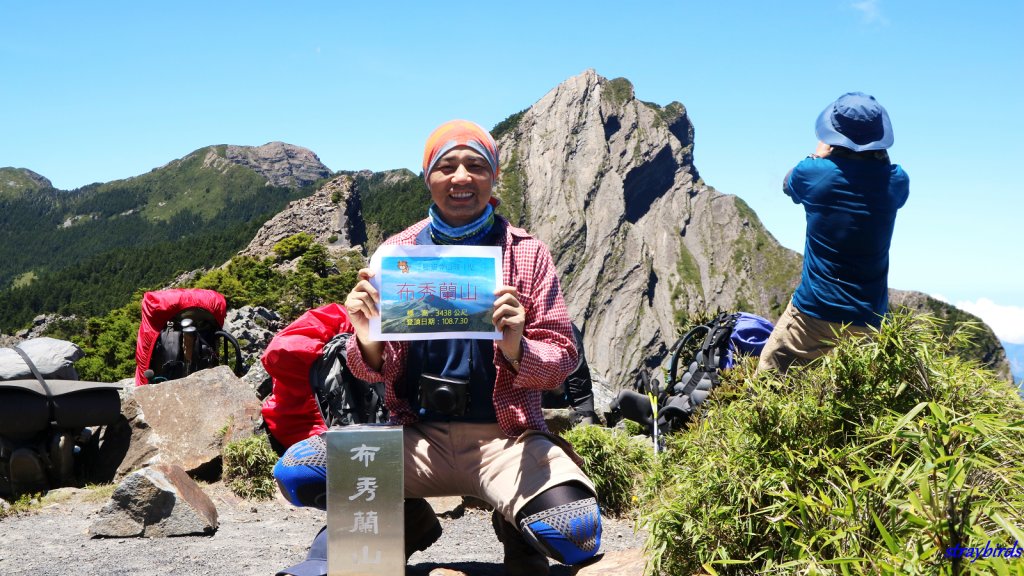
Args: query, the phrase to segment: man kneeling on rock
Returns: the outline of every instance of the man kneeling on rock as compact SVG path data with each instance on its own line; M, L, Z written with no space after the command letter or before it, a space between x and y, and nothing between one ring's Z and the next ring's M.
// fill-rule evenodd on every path
M426 218L387 240L385 244L414 245L475 245L503 247L503 285L495 293L492 321L502 337L495 341L466 339L383 342L370 339L369 319L379 315L380 293L369 283L374 272L364 268L345 302L356 336L348 341L347 364L358 379L386 384L385 401L394 423L404 424L407 555L430 546L440 535L440 526L423 497L474 496L494 506L492 521L505 550L505 572L512 576L542 576L549 573L549 557L566 564L578 564L593 558L600 546L601 518L593 482L580 470L578 457L564 440L547 432L541 409L541 392L558 387L578 364L573 333L551 256L545 244L493 212L498 201L490 195L499 171L498 149L491 135L473 122L457 120L440 125L427 139L422 170L433 201ZM313 505L325 491L326 446L319 435L291 446L275 469L275 475L288 500L300 505ZM438 413L420 405L419 385L435 376L469 382L469 400L461 413Z

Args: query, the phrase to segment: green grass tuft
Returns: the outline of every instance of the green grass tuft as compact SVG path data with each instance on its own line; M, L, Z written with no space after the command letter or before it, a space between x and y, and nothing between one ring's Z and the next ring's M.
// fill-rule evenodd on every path
M257 434L244 439L229 443L223 450L223 475L225 483L238 496L253 500L269 500L275 497L277 486L273 476L273 468L278 459L277 455L271 447L268 438L265 434Z
M0 519L25 514L33 513L39 510L43 505L43 501L44 495L37 493L35 494L23 494L16 500L10 503L10 507L0 507Z
M609 80L604 86L602 93L602 99L616 106L620 106L634 97L634 89L632 84L628 79L619 77Z

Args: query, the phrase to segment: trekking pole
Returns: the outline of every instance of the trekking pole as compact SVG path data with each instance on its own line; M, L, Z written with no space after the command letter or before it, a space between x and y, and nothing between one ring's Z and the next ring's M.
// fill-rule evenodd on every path
M185 363L185 376L189 375L192 370L192 363L194 355L194 350L196 339L196 329L191 318L186 318L181 321L182 329L182 345Z
M658 411L658 405L657 396L649 391L647 395L651 404L653 417L652 436L654 444L654 454L656 458L660 450L659 449Z

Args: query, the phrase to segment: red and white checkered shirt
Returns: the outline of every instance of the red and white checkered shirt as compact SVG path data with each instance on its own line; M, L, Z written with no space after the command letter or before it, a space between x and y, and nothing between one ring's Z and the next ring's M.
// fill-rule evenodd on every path
M504 225L506 230L503 245L503 282L516 288L526 312L526 322L522 344L523 350L518 373L508 364L495 341L494 348L494 361L496 368L493 402L500 428L510 437L517 437L528 429L547 431L541 408L541 392L558 387L577 366L578 354L574 344L570 319L562 296L555 266L546 246L523 229L512 226L504 219L496 215L496 225ZM407 401L404 377L408 342L385 342L381 372L373 370L364 362L356 338L350 338L347 350L348 367L358 379L386 383L385 400L393 422L405 425L419 420ZM430 221L425 219L388 239L384 244L413 245L417 235Z

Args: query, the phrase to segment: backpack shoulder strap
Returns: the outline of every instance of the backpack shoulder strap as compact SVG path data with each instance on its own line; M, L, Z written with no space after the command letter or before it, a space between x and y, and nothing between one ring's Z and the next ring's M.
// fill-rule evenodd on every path
M702 381L708 381L713 386L717 385L719 381L718 371L721 366L721 359L728 349L730 339L738 314L733 314L722 313L704 326L707 331L705 338L693 361L684 375L680 384L676 386L677 394L686 396L692 393Z
M721 313L708 324L709 330L698 355L703 357L698 359L698 363L703 367L711 369L719 369L723 354L727 351L732 333L736 324L738 314L731 314Z
M31 359L24 350L16 346L11 348L13 350L22 358L33 375L41 386L48 398L53 398L53 393L43 377Z

